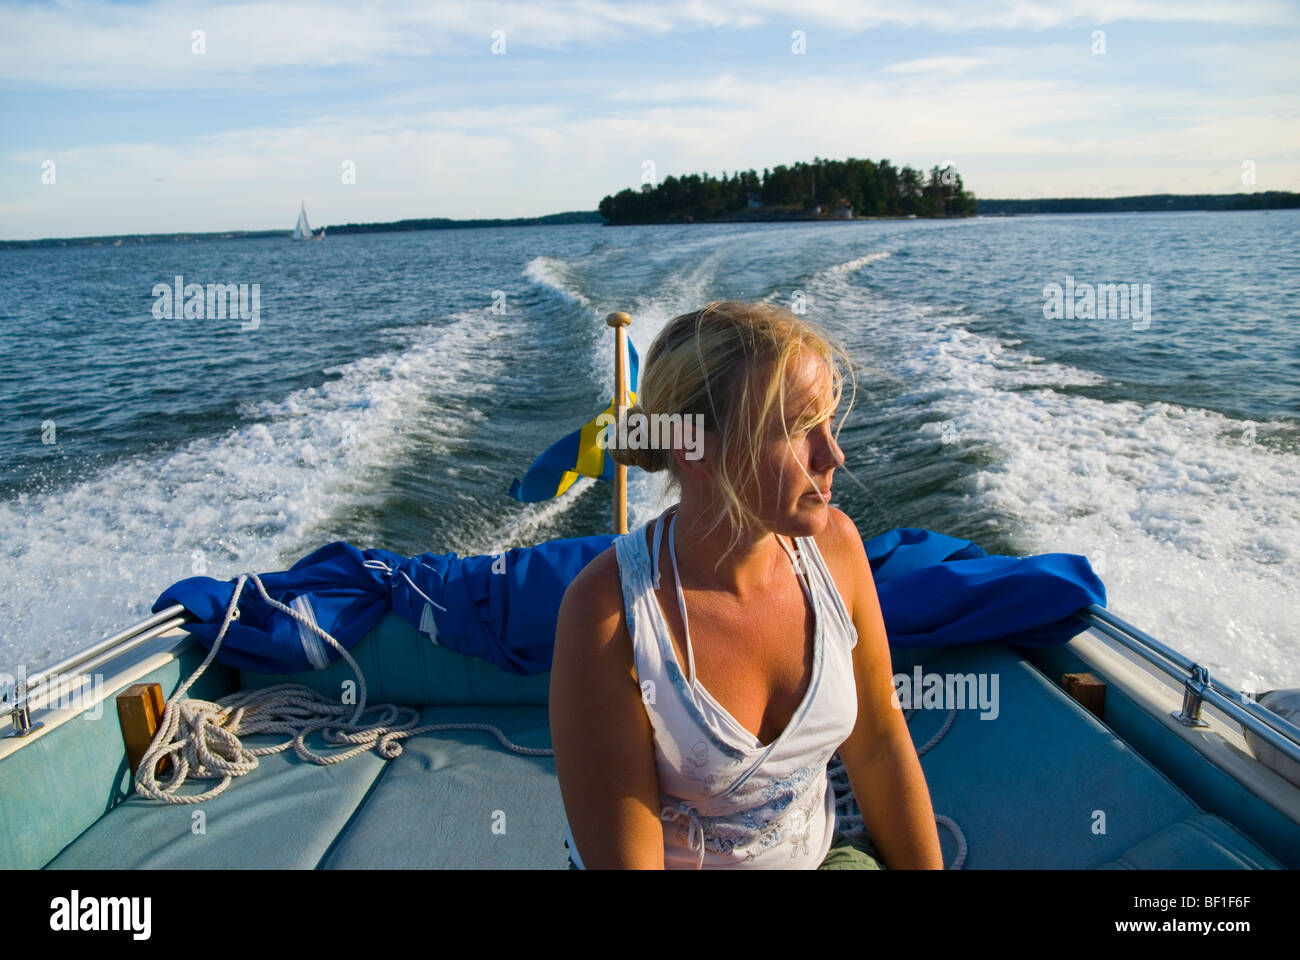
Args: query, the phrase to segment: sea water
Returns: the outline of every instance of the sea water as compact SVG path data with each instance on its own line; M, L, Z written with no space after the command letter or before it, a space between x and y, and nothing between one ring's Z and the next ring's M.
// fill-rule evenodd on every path
M146 615L157 596L176 579L278 570L333 539L397 551L478 553L611 529L609 487L584 479L554 502L519 505L505 491L547 445L603 411L612 395L612 337L604 316L624 309L642 357L666 320L718 298L767 299L795 307L839 336L858 364L856 398L838 436L849 462L836 474L834 499L867 537L896 526L919 526L970 539L993 552L1086 554L1107 584L1110 608L1243 690L1300 685L1300 365L1300 211L989 218L964 220L608 227L584 225L334 236L316 245L269 239L0 251L0 672L33 672ZM178 308L157 317L155 286L183 284L259 285L259 323ZM665 507L660 479L631 470L630 521L634 526ZM1111 309L1111 289L1148 289L1138 318ZM1073 295L1088 285L1096 299L1051 309L1067 278Z

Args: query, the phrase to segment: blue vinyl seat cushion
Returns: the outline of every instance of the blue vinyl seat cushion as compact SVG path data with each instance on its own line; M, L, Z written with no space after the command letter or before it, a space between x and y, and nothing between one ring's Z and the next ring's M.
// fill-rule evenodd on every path
M525 756L506 750L491 733L475 731L434 732L406 741L404 752L385 769L365 803L336 842L322 864L324 868L565 869L564 812L553 757ZM431 707L422 711L421 724L471 720L492 723L518 746L550 748L547 707L530 706L509 707Z
M1185 868L1229 870L1252 869L1278 869L1282 866L1248 842L1243 845L1241 833L1220 818L1209 814L1201 813L1169 826L1142 841L1116 859L1102 865L1098 869L1161 869L1175 863Z
M168 805L133 794L102 817L49 863L47 869L159 869L314 868L325 854L333 838L342 830L384 767L384 759L372 751L337 764L322 766L302 761L292 749L260 758L256 770L235 779L219 797L195 805ZM180 790L184 793L201 793L217 785L217 780L187 782ZM255 734L244 739L245 746L272 745L285 738ZM320 754L331 748L312 736L307 743ZM202 832L197 832L196 817L201 815Z
M392 703L405 706L490 704L495 705L546 705L549 700L549 672L528 676L506 673L482 658L467 656L439 645L435 640L415 630L392 611L349 651L365 677L368 703ZM329 697L339 698L345 683L355 684L355 675L344 659L321 669L290 675L274 675L240 671L242 688L253 689L284 683L301 683Z
M48 869L284 868L383 867L388 868L565 867L563 810L552 757L526 757L507 751L491 733L474 731L431 732L403 740L403 754L390 762L370 751L341 763L321 766L302 761L292 750L260 758L258 769L234 780L222 795L198 805L165 805L133 795L101 818L48 864ZM479 722L493 724L519 746L550 748L546 707L535 706L425 708L419 723ZM218 781L193 781L181 789L188 794L210 789ZM261 734L245 739L248 746L277 743L281 738ZM307 742L320 753L332 749L314 737ZM202 811L203 832L196 832L194 814Z
M1165 776L1010 648L996 643L893 651L894 672L912 675L916 664L926 673L998 676L997 718L981 719L978 709L961 709L946 736L921 758L935 813L953 818L969 842L966 869L1091 869L1128 856L1153 868L1190 869L1224 866L1222 849L1238 852L1242 859L1275 868L1282 866L1242 833L1220 820L1213 837L1183 829L1147 847L1141 844L1180 823L1197 823L1203 812ZM940 730L949 713L948 709L919 709L908 724L918 750ZM956 842L947 829L939 829L945 864L953 863Z

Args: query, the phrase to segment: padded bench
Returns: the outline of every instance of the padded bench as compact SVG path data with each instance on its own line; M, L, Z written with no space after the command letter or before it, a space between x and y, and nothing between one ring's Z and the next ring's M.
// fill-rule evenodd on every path
M233 781L222 795L198 805L163 805L130 793L47 864L47 869L193 868L567 868L563 807L553 758L526 756L506 750L489 731L450 730L403 739L403 754L390 762L371 751L338 764L322 766L302 761L292 749L259 758L258 769ZM420 708L420 726L433 723L488 723L520 747L550 748L548 712L549 674L528 677L506 674L487 662L445 649L391 613L350 652L366 679L367 704L392 703ZM244 689L299 682L334 698L356 677L345 661L323 669L289 676L240 672L239 683ZM259 735L246 738L249 747L282 743L284 735ZM325 755L340 750L313 734L308 745ZM198 794L219 781L191 781L181 791ZM203 833L194 832L194 812L203 811ZM177 681L169 675L162 678L165 692L175 689Z
M234 779L223 794L197 805L164 805L132 794L50 862L48 869L410 868L567 868L562 803L552 757L525 757L505 750L490 732L456 730L426 734L403 740L403 754L390 762L371 751L341 763L321 766L302 761L292 749L260 758L257 770ZM497 726L515 744L530 747L550 747L546 706L475 707L425 707L419 723L485 722ZM275 744L285 737L258 735L246 739L247 746ZM181 789L188 793L212 788L219 781L192 781ZM324 754L334 749L312 736L308 744ZM194 816L202 811L204 832L194 831Z
M564 813L553 758L524 756L508 751L488 731L435 731L403 740L403 755L389 762L370 752L325 768L301 761L292 750L260 759L259 769L234 781L222 796L199 805L163 806L132 795L95 823L48 864L48 868L566 868ZM977 708L961 710L947 735L921 759L936 813L953 818L969 843L965 869L1032 868L1281 868L1280 864L1232 826L1201 811L1169 780L1007 646L986 643L937 649L893 651L895 672L981 673L998 675L998 717L983 721ZM492 723L518 746L550 747L546 701L550 675L518 677L442 648L391 614L352 651L367 679L367 702L421 705L421 723ZM242 674L246 688L299 681L334 697L353 674L345 663L291 677ZM921 709L908 724L920 748L947 720L947 709ZM945 864L955 858L956 840L940 827ZM194 832L194 812L204 811L204 833ZM1105 832L1093 832L1098 810L1104 814ZM248 743L275 743L284 738L260 735ZM192 789L209 788L217 781L199 781Z
M918 664L924 673L998 676L997 717L983 720L978 709L960 709L949 732L921 759L935 813L953 818L969 843L965 869L1086 869L1129 865L1152 869L1283 868L1277 861L1229 823L1200 811L1169 779L1009 647L994 642L951 647L893 650L894 672L911 674ZM948 709L918 709L908 724L918 750L940 730L949 713ZM952 864L957 845L949 830L939 827L945 863Z

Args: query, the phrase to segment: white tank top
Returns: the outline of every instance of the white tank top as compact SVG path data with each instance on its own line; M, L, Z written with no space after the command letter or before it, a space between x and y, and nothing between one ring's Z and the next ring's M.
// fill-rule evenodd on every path
M857 719L857 701L851 652L858 640L856 630L813 538L795 538L795 556L779 537L812 604L815 618L813 669L805 696L785 730L766 747L711 696L696 678L683 594L678 576L672 527L669 536L679 607L685 625L689 680L680 667L667 624L653 589L659 582L658 566L663 515L614 541L637 675L653 730L663 826L665 868L818 868L829 850L835 827L835 795L825 775L828 761L853 730ZM566 820L566 843L576 866L583 866ZM654 559L647 554L645 530L655 523Z

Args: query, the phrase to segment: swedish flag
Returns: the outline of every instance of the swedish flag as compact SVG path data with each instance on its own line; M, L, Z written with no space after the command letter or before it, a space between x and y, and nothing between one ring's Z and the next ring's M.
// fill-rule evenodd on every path
M614 477L614 462L606 450L600 449L596 442L599 434L606 427L597 423L599 416L554 444L536 459L522 479L514 479L507 495L522 502L540 502L562 495L581 475L612 483ZM629 391L629 405L637 400L639 357L630 337L626 340L630 364ZM616 415L616 401L612 401L603 414Z

